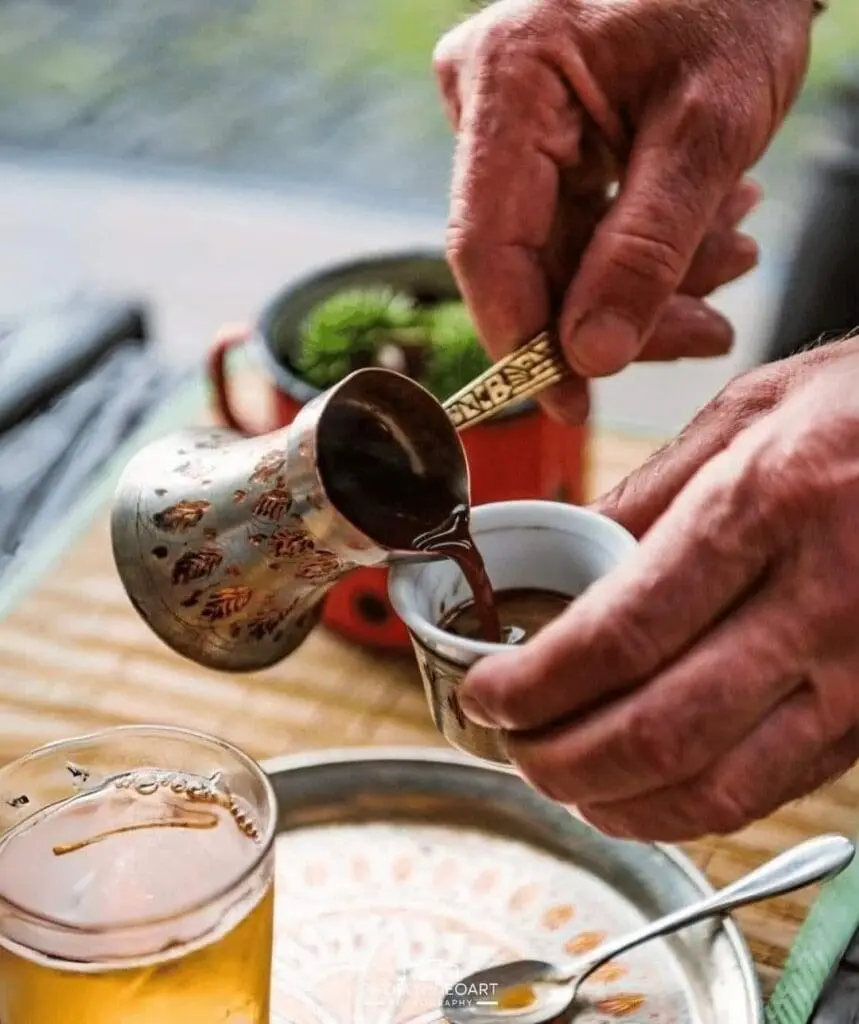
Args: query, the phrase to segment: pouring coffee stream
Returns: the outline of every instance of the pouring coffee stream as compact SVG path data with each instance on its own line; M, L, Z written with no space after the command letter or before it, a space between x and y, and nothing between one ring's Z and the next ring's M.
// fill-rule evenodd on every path
M197 428L162 439L137 453L120 478L111 518L113 552L120 578L134 607L159 638L176 652L206 667L233 672L260 670L281 661L302 643L320 617L323 597L340 576L354 568L447 557L457 560L481 609L482 634L488 639L502 638L489 580L469 532L469 479L465 455L458 432L554 383L565 372L551 339L541 335L442 405L418 383L393 371L373 368L357 371L304 406L290 426L259 437L247 438L227 429Z
M452 558L460 568L472 592L481 627L482 639L500 644L502 632L490 582L483 561L470 533L470 508L449 484L444 474L422 473L389 428L368 410L352 405L333 410L327 428L328 443L320 447L319 469L330 500L370 537L379 533L381 519L388 523L387 539L393 548Z

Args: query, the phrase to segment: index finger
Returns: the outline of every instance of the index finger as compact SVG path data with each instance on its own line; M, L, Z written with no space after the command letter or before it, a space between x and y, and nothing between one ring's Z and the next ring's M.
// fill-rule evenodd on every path
M522 648L482 660L471 670L460 692L462 709L476 721L514 731L530 731L547 727L589 709L641 683L688 646L760 578L770 559L773 541L762 506L750 488L751 445L736 443L715 458L696 476L643 541L636 553L624 564L593 585L558 618Z
M559 77L533 56L505 51L504 60L492 55L472 68L460 90L460 131L455 156L448 238L448 257L483 342L494 359L501 358L547 327L552 315L552 295L542 253L550 240L557 211L559 191L559 165L577 159L580 123Z

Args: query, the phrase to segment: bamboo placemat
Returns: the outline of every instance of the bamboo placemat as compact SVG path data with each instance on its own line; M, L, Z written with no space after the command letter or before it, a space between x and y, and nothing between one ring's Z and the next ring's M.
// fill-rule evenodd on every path
M320 628L296 654L270 671L233 677L208 671L174 655L152 635L129 604L113 567L106 516L102 515L41 582L0 624L0 762L15 758L38 744L122 723L153 722L191 727L223 736L260 759L313 748L380 745L442 745L432 727L416 671L410 657L384 656L360 649ZM688 851L714 884L721 886L801 838L823 831L859 831L859 772L855 771L836 784L735 836L692 843ZM737 915L759 967L765 992L770 991L816 892L808 891L749 909ZM601 491L642 461L655 447L654 443L601 434L593 441L591 455L592 490Z

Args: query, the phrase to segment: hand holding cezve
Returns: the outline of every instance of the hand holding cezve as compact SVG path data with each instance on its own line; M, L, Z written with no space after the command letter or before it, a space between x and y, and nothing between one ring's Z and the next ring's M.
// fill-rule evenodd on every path
M477 663L462 688L462 705L474 720L507 729L510 755L530 782L612 834L668 841L738 829L848 769L859 754L859 640L855 628L859 572L859 341L846 341L739 377L671 444L596 505L643 539L639 550L624 567L596 584L527 646ZM615 372L633 360L718 354L730 346L730 328L702 299L755 264L754 246L735 229L757 198L742 176L764 151L796 96L805 74L814 4L809 0L516 0L501 0L452 32L437 48L437 70L458 141L449 242L451 261L487 345L498 359L555 319L569 366L582 378ZM550 411L574 419L586 410L586 385L578 379L549 393ZM616 200L605 198L613 178L621 182Z

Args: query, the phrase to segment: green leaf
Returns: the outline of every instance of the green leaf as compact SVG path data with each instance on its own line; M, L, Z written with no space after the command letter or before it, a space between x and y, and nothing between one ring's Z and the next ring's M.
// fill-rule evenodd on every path
M353 289L338 294L320 304L310 315L300 329L300 347L295 366L309 384L323 390L335 384L358 366L373 364L383 346L390 344L403 348L414 346L429 349L421 382L440 400L446 399L492 365L482 347L465 305L460 301L445 302L426 308L418 308L408 296L385 289L365 290Z
M428 358L423 384L442 402L489 368L491 362L481 345L475 327L463 302L442 303L426 312L427 325L432 341L432 350Z

